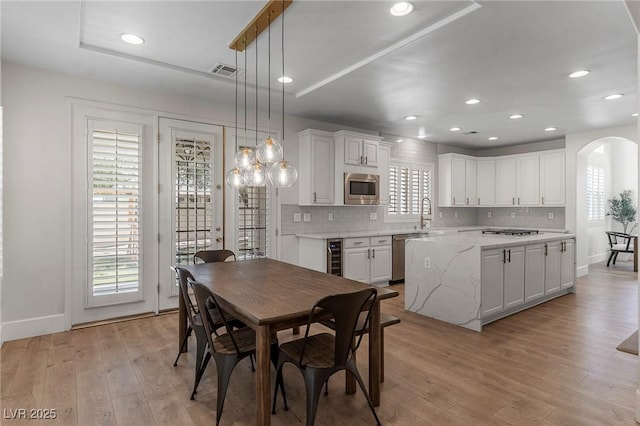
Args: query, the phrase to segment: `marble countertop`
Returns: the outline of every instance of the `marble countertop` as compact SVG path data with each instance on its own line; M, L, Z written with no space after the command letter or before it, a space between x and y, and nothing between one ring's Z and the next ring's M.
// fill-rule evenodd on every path
M429 236L429 241L439 236L443 238L458 237L468 234L475 234L484 229L506 229L511 227L485 226L479 226L444 227L434 227L429 229L417 230L412 228L402 229L391 229L345 232L309 233L305 233L295 234L300 238L319 239L354 238L389 235L408 234L417 234L422 233ZM563 239L567 237L567 230L561 229L553 229L543 230L539 230L550 239L549 233L556 234L557 239ZM509 237L522 241L523 237ZM462 235L455 235L460 232ZM523 230L529 228L519 228Z
M543 232L533 235L515 236L488 234L483 234L479 231L474 232L464 232L453 235L427 236L425 237L412 239L412 241L421 241L439 243L453 245L470 245L482 247L484 249L498 248L508 246L512 246L542 242L550 242L564 240L568 238L575 238L575 234L564 233L560 232Z

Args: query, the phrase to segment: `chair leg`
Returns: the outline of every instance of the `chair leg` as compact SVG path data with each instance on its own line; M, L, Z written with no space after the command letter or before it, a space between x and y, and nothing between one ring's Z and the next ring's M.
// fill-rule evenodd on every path
M355 365L352 361L347 363L347 370L351 370L357 381L360 387L362 392L365 396L367 400L370 409L376 421L377 425L378 426L382 425L381 424L374 407L368 392L365 387L363 380L359 373Z
M327 382L328 378L327 374L318 374L319 370L313 370L308 368L303 372L305 380L306 396L306 407L307 417L306 426L313 426L316 416L320 393L322 392L323 385Z
M619 252L615 252L615 254L613 258L613 263L615 266Z
M196 377L194 382L194 386L189 400L194 400L194 397L197 392L197 388L205 371L211 356L210 352L207 352L201 365L196 364Z
M384 347L385 349L384 342L384 327L381 327L380 332L380 346L381 350L380 357L380 382L383 383L384 381L384 370L385 372L384 365Z
M255 372L254 357L253 353L252 355L251 353L249 356L250 359L252 372Z
M192 331L192 329L190 325L189 325L182 342L181 343L178 354L174 362L173 367L177 366L178 359L185 348L188 342L188 339Z
M219 425L230 378L234 368L240 359L234 356L216 355L214 353L214 359L216 363L218 380L217 399L216 425Z
M206 331L203 329L195 328L196 336L196 342L197 346L196 351L196 369L195 373L197 382L194 386L192 397L197 393L197 384L200 380L208 363L208 358L203 366L203 360L204 354L206 350L207 344ZM199 369L202 369L199 379L198 376Z
M610 263L613 258L615 254L615 252L611 252L611 253L608 259L607 263L607 267L611 266L610 265Z
M288 407L284 385L283 375L282 370L283 364L278 364L276 371L276 382L275 386L273 403L272 408L272 414L276 414L276 407L278 391L279 387L282 392L284 405L284 410L288 412Z

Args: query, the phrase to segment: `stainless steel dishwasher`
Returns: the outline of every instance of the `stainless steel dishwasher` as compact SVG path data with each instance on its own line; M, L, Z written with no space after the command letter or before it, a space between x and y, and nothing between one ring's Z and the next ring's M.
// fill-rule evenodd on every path
M390 282L391 284L403 282L405 277L405 240L409 238L416 238L427 235L425 234L414 233L416 234L403 234L393 235L392 242L392 278Z

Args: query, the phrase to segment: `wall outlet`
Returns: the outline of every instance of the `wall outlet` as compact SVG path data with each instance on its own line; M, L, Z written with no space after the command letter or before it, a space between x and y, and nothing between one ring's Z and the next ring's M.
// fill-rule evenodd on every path
M294 213L293 216L293 221L296 222L301 222L301 214L299 213Z
M334 220L334 216L333 212L329 212L328 215L328 221L332 221Z
M554 218L554 214L553 212L549 212L548 216L549 220L553 220Z
M311 222L311 214L309 213L304 213L304 214L303 218L304 222Z
M439 214L439 218L442 218L443 216L442 212L440 210Z
M512 219L516 217L516 213L515 212L511 212L511 217Z
M454 212L454 218L456 218L457 220L458 216L458 212L456 212L458 211Z
M369 214L369 220L372 221L376 221L377 219L377 212L372 212L370 213Z
M430 259L429 257L425 257L424 260L424 264L427 269L431 267Z
M492 212L490 211L488 211L487 216L489 218L493 217L492 216Z

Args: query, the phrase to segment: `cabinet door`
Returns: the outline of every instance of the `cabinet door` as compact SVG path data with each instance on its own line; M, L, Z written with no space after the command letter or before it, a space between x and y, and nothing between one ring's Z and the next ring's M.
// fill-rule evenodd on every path
M564 251L562 252L561 271L561 288L563 289L571 287L575 284L575 240L571 239L564 241Z
M371 248L370 271L370 283L379 282L388 282L391 278L391 246L380 246Z
M508 248L506 256L507 261L504 265L505 269L504 274L504 309L508 309L520 305L524 303L524 295L525 277L524 273L525 263L525 257L524 246Z
M518 156L516 160L516 205L540 205L540 192L539 187L540 183L539 174L539 155L527 155L525 156Z
M452 205L466 205L466 193L465 189L466 179L465 175L466 165L466 159L453 157L451 160L451 201Z
M312 171L311 178L311 202L314 204L334 204L334 152L333 154L334 144L333 139L325 136L313 136L311 146L312 157L311 162Z
M476 182L477 194L477 203L481 206L491 206L495 204L495 160L477 160L477 177Z
M373 167L378 167L379 163L378 155L379 151L379 145L378 141L370 140L362 140L362 145L363 165Z
M565 152L556 152L554 153L540 155L540 185L541 199L540 204L547 206L565 206Z
M545 272L545 294L549 294L560 290L561 274L561 243L559 242L546 243Z
M380 205L387 205L389 201L389 166L390 148L387 146L379 146L379 159L380 187Z
M526 245L525 266L525 303L539 298L543 297L545 293L545 257L544 244Z
M471 160L467 159L465 162L465 185L466 201L466 205L477 205L477 165L476 160Z
M481 279L481 310L483 318L503 311L503 277L504 269L503 256L504 254L502 249L496 249L494 250L487 250L482 252Z
M515 205L515 158L506 158L504 159L499 159L495 161L495 178L496 182L495 189L496 205L503 206L510 206Z
M359 165L363 164L361 158L363 154L362 151L362 139L358 138L350 137L346 137L344 147L345 150L344 159L345 164L350 164Z
M344 277L350 279L365 283L369 283L369 265L370 261L369 256L369 248L359 248L357 249L346 249L343 251L344 255L343 264L344 262Z

